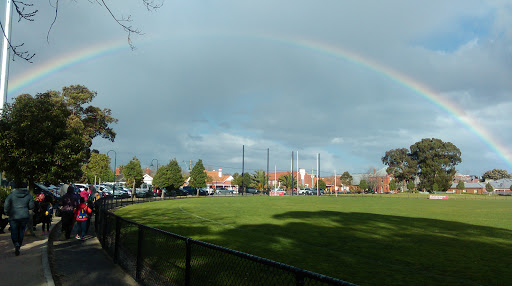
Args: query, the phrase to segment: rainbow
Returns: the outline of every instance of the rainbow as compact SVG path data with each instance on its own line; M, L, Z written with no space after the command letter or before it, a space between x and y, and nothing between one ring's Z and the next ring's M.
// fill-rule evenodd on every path
M361 66L385 77L391 81L412 91L417 95L433 104L448 114L468 130L478 137L491 150L500 157L507 166L512 170L512 152L502 143L477 122L467 115L455 104L444 98L420 82L399 72L354 52L321 42L302 39L279 37L264 35L254 35L249 38L255 38L264 41L271 41L293 46L299 48L325 54L335 58L343 60L358 66ZM8 94L13 94L28 86L44 79L53 74L69 68L76 65L129 48L125 40L119 40L111 42L97 44L49 61L14 78L9 84Z
M283 43L316 52L325 54L338 59L346 61L358 66L361 66L385 77L391 81L412 91L417 95L433 104L448 114L481 140L486 146L502 159L509 169L512 169L512 151L507 148L501 141L497 139L476 121L466 114L462 109L452 102L441 96L420 82L399 72L354 52L335 46L325 43L305 39L281 38L265 35L258 35L259 38Z
M8 96L17 95L18 92L27 87L43 80L54 74L70 68L74 66L100 58L124 50L129 50L129 46L125 39L96 44L73 52L60 57L51 59L30 69L9 81L8 90Z

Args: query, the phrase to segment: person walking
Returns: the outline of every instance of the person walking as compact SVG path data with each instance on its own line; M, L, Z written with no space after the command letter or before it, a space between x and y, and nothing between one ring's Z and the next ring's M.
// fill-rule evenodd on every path
M77 207L77 203L76 198L74 194L74 188L69 185L66 194L62 197L61 204L61 213L62 227L62 231L65 235L65 240L70 238L74 220L74 211Z
M53 214L53 210L52 197L49 195L47 195L40 204L41 221L42 225L42 234L44 235L49 234L49 231L52 220Z
M86 226L89 216L89 215L92 211L92 210L85 202L84 198L82 196L80 199L80 203L74 212L76 222L78 230L77 232L76 239L80 239L83 240L86 234Z
M86 204L91 194L91 192L90 188L85 188L80 191L80 197L84 198L85 202Z
M15 248L15 255L20 256L20 249L23 241L25 229L29 221L29 210L34 209L34 201L32 196L24 183L15 183L15 188L7 198L4 204L4 211L9 217L9 222L11 229L11 238Z

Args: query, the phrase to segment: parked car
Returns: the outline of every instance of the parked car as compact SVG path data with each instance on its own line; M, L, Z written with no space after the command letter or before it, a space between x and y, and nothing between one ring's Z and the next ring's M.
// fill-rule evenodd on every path
M232 190L228 190L224 188L217 188L216 190L216 194L221 195L226 195L233 194L233 191Z
M208 194L208 195L212 195L214 194L214 190L212 188L206 187L202 187L204 188L200 188Z
M78 192L79 192L85 189L86 190L87 190L89 186L87 184L75 183L73 187L75 188L75 192L78 188Z
M127 191L126 191L121 187L115 186L113 189L113 196L116 198L129 198L130 196Z
M35 195L44 194L44 196L49 196L53 198L53 199L58 198L50 189L43 184L41 183L35 183L34 186L34 193Z
M259 190L255 188L247 188L246 191L246 193L251 194L256 194L260 193L260 190Z
M312 189L306 188L304 189L302 189L298 191L298 195L313 195L314 193ZM316 189L315 192L316 194Z
M109 196L113 196L113 190L110 186L106 185L101 185L98 187L98 191L101 192L104 197Z

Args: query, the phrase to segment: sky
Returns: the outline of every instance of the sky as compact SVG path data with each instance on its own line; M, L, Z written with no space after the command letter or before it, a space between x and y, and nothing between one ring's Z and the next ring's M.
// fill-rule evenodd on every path
M512 171L512 122L509 115L512 107L512 5L509 1L438 0L424 1L331 1L296 0L270 1L159 1L164 5L154 11L148 11L140 1L107 1L112 12L119 17L131 17L128 24L144 33L131 36L135 50L130 49L125 32L97 1L59 0L57 20L50 30L55 14L55 1L32 1L38 11L33 22L13 20L12 41L35 55L31 64L18 58L10 62L8 103L22 93L35 94L75 84L84 85L98 94L92 105L110 109L119 122L113 126L117 134L115 142L96 138L92 147L115 158L116 165L127 164L135 155L144 167L167 164L175 157L185 170L200 159L208 170L222 168L224 173L247 172L267 169L267 149L269 170L290 171L292 152L299 157L299 167L315 173L319 153L321 177L344 173L362 173L384 167L381 159L387 150L409 147L424 138L436 138L455 144L462 152L462 162L455 167L461 173L481 176L485 171L497 168Z

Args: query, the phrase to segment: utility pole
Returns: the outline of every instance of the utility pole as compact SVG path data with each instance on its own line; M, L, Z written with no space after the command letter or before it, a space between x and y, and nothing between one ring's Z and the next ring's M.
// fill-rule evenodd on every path
M269 148L267 148L267 172L265 178L266 176L265 180L266 178L266 190L269 191L268 183L269 179L268 175L269 173Z
M245 148L243 144L243 151L242 166L242 194L243 196L244 186L244 152L245 154L244 148Z
M298 190L299 192L299 179L298 181L299 177L299 153L297 150L297 190L296 188L297 192L297 195L299 195Z
M317 153L317 179L316 183L317 189L317 196L319 196L319 161L320 155L321 154Z
M334 170L334 179L335 183L334 186L336 197L338 196L337 191L337 182L336 175L337 177L336 172L336 170Z
M9 49L11 26L12 1L13 0L7 0L6 6L5 21L4 34L3 40L1 65L0 82L0 94L1 98L0 103L0 113L3 111L4 105L7 99L7 86L8 82L9 62L9 53L10 49Z
M291 180L291 194L293 197L293 184L294 186L293 181L293 157L294 153L292 150L291 157L291 170L290 174Z

